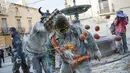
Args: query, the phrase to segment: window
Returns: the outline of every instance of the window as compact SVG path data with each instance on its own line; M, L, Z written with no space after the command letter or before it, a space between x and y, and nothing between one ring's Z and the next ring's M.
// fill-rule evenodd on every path
M7 21L6 18L2 18L2 32L7 33L8 31L7 25Z
M21 21L20 19L17 19L18 31L18 32L22 32Z
M99 0L99 5L100 13L106 13L110 12L109 8L109 4L108 0Z
M31 32L32 26L32 21L30 20L28 20L29 30L29 32Z

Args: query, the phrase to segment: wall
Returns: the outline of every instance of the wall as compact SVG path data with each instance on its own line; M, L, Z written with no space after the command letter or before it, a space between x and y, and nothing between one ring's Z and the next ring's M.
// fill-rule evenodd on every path
M9 27L13 26L17 28L18 27L16 19L21 19L21 26L26 29L24 30L26 31L30 30L29 29L28 19L29 20L33 21L32 22L33 25L38 19L39 21L40 15L41 14L39 14L37 9L33 8L31 8L23 6L16 4L12 4L13 6L12 10L9 12L4 16L0 15L0 25L1 23L1 18L6 18L7 19L7 23L8 27ZM17 10L18 7L18 12Z
M76 0L76 4L79 5L87 4L91 4L92 6L87 12L80 14L79 13L79 18L81 22L81 24L85 25L89 25L93 28L88 31L92 31L90 32L95 33L94 28L97 24L99 27L100 25L101 29L99 32L95 32L98 33L103 36L107 36L112 34L109 32L109 28L115 17L115 13L114 15L111 15L111 19L107 20L105 18L106 15L114 12L114 13L118 10L120 9L124 11L124 13L128 15L130 20L130 0L124 0L126 1L122 0L108 0L109 3L110 13L102 14L104 16L100 16L99 5L98 0ZM129 30L130 26L130 22L127 26L127 36L129 36L130 38L130 32L129 34L130 28ZM72 1L71 3L70 3L72 7L73 5ZM104 21L101 23L100 21ZM99 18L100 20L99 22Z
M11 37L7 35L3 36L0 36L0 48L3 48L4 50L4 56L8 56L7 49L6 48L10 45L12 41L11 42Z
M112 11L112 3L114 5L114 9L117 10L119 10L121 8L130 6L130 0L109 0L110 11L111 9Z
M18 28L16 27L18 27L16 19L21 19L21 24L22 28L25 28L25 32L29 31L29 25L28 20L31 20L32 21L32 25L37 21L40 19L40 15L37 9L29 7L27 7L20 5L12 3L11 7L12 5L12 7L11 11L7 12L2 11L0 14L0 48L4 48L8 47L11 43L11 38L8 34L7 32L5 36L5 33L2 33L2 18L6 18L7 22L7 26L8 28L13 26L14 27ZM7 56L7 51L8 50L4 49L5 53L5 56ZM18 8L18 12L17 10Z
M111 9L111 4L115 5L114 6L115 11L120 10L120 9L124 11L124 13L128 15L129 16L129 20L130 19L130 0L110 0L110 7ZM130 20L129 22L129 24L127 26L127 33L126 33L128 38L129 36L130 38L130 32L129 34L130 28L129 30L130 26Z

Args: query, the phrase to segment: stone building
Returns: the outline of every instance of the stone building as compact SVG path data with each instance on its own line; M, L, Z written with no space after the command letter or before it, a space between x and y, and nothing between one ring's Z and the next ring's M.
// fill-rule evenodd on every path
M29 32L31 29L34 23L38 20L39 20L40 16L39 11L38 13L38 9L30 7L28 7L21 5L13 3L11 3L9 9L7 10L0 10L0 46L1 48L5 48L9 46L11 43L11 38L8 33L9 26L10 27L16 27L17 31L22 34L25 32Z
M98 33L102 36L112 35L111 34L109 31L110 24L112 23L115 17L115 12L118 10L123 10L125 14L127 14L130 18L130 0L74 0L76 1L76 5L81 5L88 4L92 6L87 12L80 14L79 13L79 18L82 24L84 25L88 24L89 25L93 28L95 27L93 26L99 25L101 29L99 32L95 32ZM73 6L73 0L65 0L65 4L67 8L68 7ZM130 33L128 31L130 31L130 29L129 30L128 28L130 28L130 26L130 25L127 25L127 31L127 36L130 36ZM111 18L108 20L109 19L105 19L106 14L107 15L111 15ZM91 32L94 33L95 33L94 29L90 29ZM73 16L70 18L73 19Z

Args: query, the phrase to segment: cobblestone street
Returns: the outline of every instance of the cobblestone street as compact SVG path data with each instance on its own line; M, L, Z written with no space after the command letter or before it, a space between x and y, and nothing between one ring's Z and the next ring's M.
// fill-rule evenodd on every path
M92 69L93 73L130 73L130 55L129 54L121 55L117 54L113 54L115 55L112 55L108 57L102 58L101 61L94 60L91 62L92 66ZM5 63L3 63L3 68L0 68L0 73L12 73L12 72L11 68L12 70L12 65L10 57L6 57L5 59ZM128 39L128 45L130 51L130 39ZM33 70L31 67L30 71L33 72Z

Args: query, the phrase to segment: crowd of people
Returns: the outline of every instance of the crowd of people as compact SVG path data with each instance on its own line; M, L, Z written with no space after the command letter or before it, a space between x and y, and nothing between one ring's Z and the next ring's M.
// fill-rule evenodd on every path
M60 73L91 73L92 71L90 62L91 60L91 56L94 56L100 60L102 56L102 55L99 48L96 43L95 40L90 32L89 32L83 27L82 26L79 21L75 20L74 23L69 23L69 22L65 16L59 11L57 10L51 13L47 10L47 12L45 13L40 10L42 8L39 8L39 11L42 16L40 20L35 23L30 33L25 33L23 38L18 32L17 32L15 27L11 27L9 30L9 32L12 38L12 47L10 51L11 53L13 66L12 69L13 73L20 73L19 68L21 67L23 71L23 73L30 73L29 68L30 70L30 66L32 66L34 71L34 73L43 73L42 70L43 68L45 73L56 73L55 66L55 56L58 54L61 60L60 71ZM126 26L128 23L128 16L123 13L124 12L120 10L118 11L117 12L117 16L113 22L114 28L112 28L111 27L111 31L113 34L122 36L122 40L121 41L117 41L118 43L119 44L123 44L118 46L121 46L116 50L121 54L123 54L128 52L128 50L126 38ZM2 52L3 53L2 49L0 49L0 67L2 67L1 64L1 58L3 58ZM91 50L91 52L87 51L90 50ZM113 29L115 30L113 31L112 29Z

